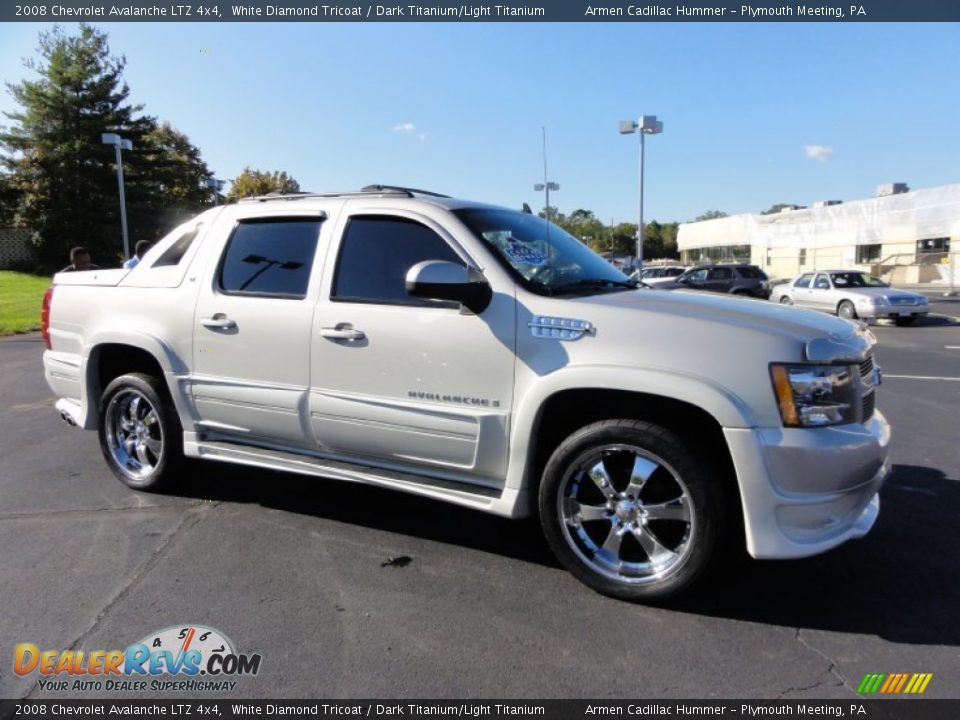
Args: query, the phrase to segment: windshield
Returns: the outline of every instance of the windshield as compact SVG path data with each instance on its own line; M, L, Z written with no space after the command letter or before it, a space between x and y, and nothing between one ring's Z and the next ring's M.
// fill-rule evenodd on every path
M558 294L566 292L597 292L635 287L635 282L629 280L624 274L565 231L542 218L518 211L476 208L454 210L455 215L480 239L493 250L495 255L524 281L525 285L536 292L547 294Z
M831 274L834 286L838 288L865 287L889 287L885 282L873 276L864 273L856 272L845 272Z

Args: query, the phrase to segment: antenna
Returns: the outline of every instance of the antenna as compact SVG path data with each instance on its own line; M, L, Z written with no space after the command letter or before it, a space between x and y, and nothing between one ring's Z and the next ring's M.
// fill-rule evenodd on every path
M544 172L544 182L534 184L534 191L545 191L545 207L544 214L549 220L549 214L550 202L549 195L551 190L555 191L560 189L559 184L548 181L546 142L546 135L545 126L542 126L542 148Z

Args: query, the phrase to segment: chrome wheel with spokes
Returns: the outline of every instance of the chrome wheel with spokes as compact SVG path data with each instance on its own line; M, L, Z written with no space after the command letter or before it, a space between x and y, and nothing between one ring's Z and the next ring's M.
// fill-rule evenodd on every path
M622 582L643 583L658 580L674 571L684 562L695 539L696 521L685 484L675 471L662 459L636 446L615 444L599 447L584 454L573 463L563 482L558 498L565 538L575 552L597 572Z
M140 490L155 489L168 480L172 469L182 457L182 432L178 416L161 381L144 373L130 373L114 379L104 391L101 401L99 419L99 433L102 452L114 474L127 485Z
M156 409L144 395L133 389L127 389L113 395L107 407L107 440L114 461L119 468L135 480L140 480L154 472L162 459L164 439Z
M598 421L575 432L555 449L545 467L539 493L540 517L546 538L555 555L578 579L600 592L629 600L662 600L683 592L701 576L709 564L724 535L727 499L718 479L710 479L696 455L690 452L678 435L665 428L644 421L622 419Z

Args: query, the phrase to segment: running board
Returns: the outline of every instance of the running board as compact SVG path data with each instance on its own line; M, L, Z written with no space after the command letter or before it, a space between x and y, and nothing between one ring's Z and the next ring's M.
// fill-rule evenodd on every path
M230 462L333 479L370 484L439 498L477 507L487 507L502 496L502 489L364 465L293 453L245 444L217 441L185 442L185 454L189 456Z

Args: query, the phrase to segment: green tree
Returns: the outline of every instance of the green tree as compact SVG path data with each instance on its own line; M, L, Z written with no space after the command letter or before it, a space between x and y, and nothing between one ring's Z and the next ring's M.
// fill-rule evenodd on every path
M173 227L185 221L205 207L212 204L212 192L206 184L213 177L197 147L190 142L186 135L166 123L160 123L151 117L144 120L147 129L141 137L141 145L133 147L136 157L126 178L132 244L135 239L156 240Z
M256 170L246 167L233 182L227 197L227 202L235 202L241 198L265 195L272 193L295 193L300 191L299 183L284 171L264 171Z
M609 250L615 252L621 252L633 254L636 248L636 241L637 227L635 223L624 222L611 227L609 233Z
M211 195L201 184L211 176L198 151L182 133L154 118L140 115L143 107L128 103L129 89L121 77L126 59L111 55L107 33L82 23L76 35L67 35L59 26L39 35L38 58L25 63L37 77L6 86L20 109L6 115L14 123L0 134L1 161L7 171L15 208L15 223L34 229L40 263L48 269L64 266L71 246L84 245L90 249L97 264L108 266L120 262L123 250L114 148L101 143L101 133L114 132L133 142L133 151L122 154L131 248L137 239L157 239L174 225L209 204Z
M0 227L9 227L15 225L19 206L22 198L22 194L14 184L11 176L4 173L0 173Z
M695 218L694 221L697 222L721 218L728 217L728 214L722 211L716 210L708 210Z
M2 161L20 198L17 221L34 230L41 263L51 268L65 263L70 246L81 244L90 248L97 263L119 256L120 227L112 148L101 144L102 132L117 132L137 143L146 127L133 116L141 108L128 104L129 89L120 77L126 60L110 55L106 34L88 25L81 25L78 36L67 36L59 26L40 35L38 60L28 60L25 65L40 77L6 86L21 109L6 114L14 125L0 134Z

